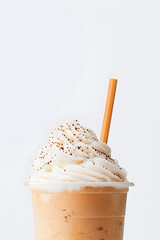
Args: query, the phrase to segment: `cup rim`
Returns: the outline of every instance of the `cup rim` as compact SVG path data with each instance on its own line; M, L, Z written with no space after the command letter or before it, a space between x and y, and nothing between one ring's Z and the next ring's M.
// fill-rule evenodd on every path
M136 185L132 182L60 182L56 181L54 182L25 182L25 185L30 187L41 186L54 186L58 187L58 185L61 186L83 186L83 187L87 186L98 187L122 187L122 188L135 186Z

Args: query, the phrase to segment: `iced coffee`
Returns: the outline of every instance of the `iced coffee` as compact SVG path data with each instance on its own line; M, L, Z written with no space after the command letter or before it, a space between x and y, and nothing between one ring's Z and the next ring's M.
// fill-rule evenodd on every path
M120 167L117 161L111 157L111 150L109 146L98 139L93 131L80 125L77 120L61 125L52 132L49 137L48 142L45 146L41 148L32 166L30 184L32 193L35 225L36 240L122 240L123 236L124 220L125 214L127 193L130 185L126 178L126 173L125 169Z

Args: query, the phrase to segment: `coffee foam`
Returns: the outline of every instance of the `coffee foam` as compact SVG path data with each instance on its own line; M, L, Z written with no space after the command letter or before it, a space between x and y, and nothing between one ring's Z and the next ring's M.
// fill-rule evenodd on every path
M61 125L52 132L49 137L48 142L45 146L41 148L33 164L31 171L31 177L30 182L42 184L43 183L51 183L58 184L55 182L101 182L125 182L127 174L125 170L119 166L117 161L111 157L111 151L110 147L106 144L97 139L95 134L92 130L82 127L77 120Z

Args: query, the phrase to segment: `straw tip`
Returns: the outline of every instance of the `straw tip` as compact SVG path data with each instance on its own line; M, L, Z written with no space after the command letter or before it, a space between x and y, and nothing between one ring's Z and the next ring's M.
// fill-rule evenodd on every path
M112 78L111 78L110 77L110 81L116 81L117 83L118 79Z

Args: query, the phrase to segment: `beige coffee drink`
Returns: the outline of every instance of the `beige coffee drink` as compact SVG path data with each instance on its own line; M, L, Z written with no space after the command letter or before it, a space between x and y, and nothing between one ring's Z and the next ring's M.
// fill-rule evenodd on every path
M123 231L127 192L130 185L126 178L126 171L118 165L117 161L111 157L111 150L109 146L98 139L92 130L83 127L75 120L60 126L52 132L46 145L39 152L36 159L33 164L32 169L30 183L32 193L35 223L36 240L123 240Z

